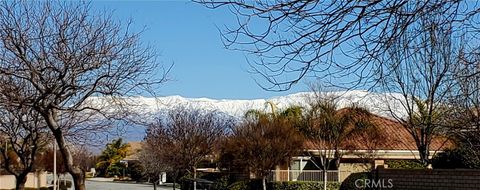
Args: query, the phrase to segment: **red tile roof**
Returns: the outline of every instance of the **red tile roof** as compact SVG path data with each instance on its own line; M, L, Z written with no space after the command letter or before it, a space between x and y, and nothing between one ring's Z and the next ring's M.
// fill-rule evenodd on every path
M123 159L126 160L137 160L139 159L138 155L139 153L142 149L143 143L141 142L129 142L128 144L129 146L127 152L127 156Z
M417 147L414 139L408 131L400 122L387 118L372 114L370 118L371 123L375 126L376 130L375 140L367 140L373 135L366 131L354 133L343 141L340 146L340 149L345 150L411 150L416 151ZM436 151L445 149L453 146L453 142L445 137L438 136L433 138L430 147L430 151ZM306 149L312 150L319 149L319 146L311 141L306 141L304 145Z

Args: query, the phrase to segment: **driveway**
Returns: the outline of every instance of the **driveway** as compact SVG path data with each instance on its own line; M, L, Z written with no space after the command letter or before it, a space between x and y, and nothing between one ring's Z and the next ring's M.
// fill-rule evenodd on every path
M109 182L89 181L87 179L86 184L86 188L89 190L153 190L153 185L139 184L119 183ZM173 188L169 187L158 187L157 185L157 190L170 190Z

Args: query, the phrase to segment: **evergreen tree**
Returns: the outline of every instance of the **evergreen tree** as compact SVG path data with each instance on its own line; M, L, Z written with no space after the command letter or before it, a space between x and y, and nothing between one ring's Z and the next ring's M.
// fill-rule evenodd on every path
M107 144L105 149L102 152L96 165L96 169L98 172L100 177L101 176L108 177L117 175L122 175L122 172L125 167L124 163L119 162L126 157L129 146L128 144L124 143L122 139L120 138L115 140L114 140L110 143Z

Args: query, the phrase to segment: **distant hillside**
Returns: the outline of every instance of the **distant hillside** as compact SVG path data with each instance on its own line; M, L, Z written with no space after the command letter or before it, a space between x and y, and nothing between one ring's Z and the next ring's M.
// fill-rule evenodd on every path
M146 122L153 121L154 118L159 117L165 112L178 106L182 106L187 108L209 110L215 110L220 113L239 118L243 117L244 113L251 109L270 111L270 107L265 103L268 101L274 103L279 110L295 105L306 107L308 106L308 101L314 94L310 92L302 92L284 96L274 97L267 99L240 100L226 99L192 98L187 98L179 96L170 96L153 98L147 97L129 97L128 101L131 106L128 110L135 114L134 119L140 120ZM329 92L328 95L338 96L339 108L345 107L355 103L366 108L373 113L381 116L392 117L388 108L390 106L394 108L396 116L405 116L405 112L401 106L401 94L379 93L375 93L359 90L352 91L343 91ZM145 129L136 127L127 131L124 135L130 140L141 140ZM90 104L100 104L105 99L97 97L90 99ZM104 106L109 110L114 110L113 106Z
M313 93L307 92L302 92L284 96L274 97L267 99L238 100L226 99L192 98L186 98L179 96L170 96L153 98L143 97L129 97L128 101L131 105L135 105L130 109L143 116L149 117L153 117L157 114L176 107L179 106L195 109L215 110L234 117L242 117L246 111L253 109L269 111L270 109L266 104L267 101L274 103L280 110L293 105L308 106L308 101L313 95ZM327 94L339 97L338 102L340 108L348 106L355 103L366 108L373 113L383 116L391 117L388 107L389 105L397 109L394 111L399 115L404 115L400 102L401 98L400 94L375 93L358 90L352 91L344 91L330 92ZM98 101L102 98L98 98L94 101Z

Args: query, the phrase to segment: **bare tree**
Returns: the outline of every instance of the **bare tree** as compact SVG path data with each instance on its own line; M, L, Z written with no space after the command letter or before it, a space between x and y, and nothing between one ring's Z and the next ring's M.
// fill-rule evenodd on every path
M15 189L20 190L25 189L25 185L28 173L33 171L35 167L37 157L46 144L44 140L47 135L47 131L44 120L40 117L39 113L32 110L27 107L12 107L2 104L0 107L0 142L3 146L0 146L0 152L3 158L2 167L9 173L15 176L16 180L16 185Z
M365 109L355 105L347 108L341 109L338 106L338 97L321 91L316 91L310 102L310 109L307 113L306 118L307 133L306 134L309 144L308 148L314 150L307 152L312 155L312 160L317 166L323 170L323 181L324 189L326 189L327 183L327 171L332 168L338 169L343 154L347 152L349 147L349 139L359 134L362 134L371 130L375 127L370 121L370 113ZM369 143L373 139L367 139ZM365 136L369 138L373 136Z
M55 2L45 1L37 2L15 1L3 1L0 5L0 79L18 87L25 85L27 90L19 96L11 91L2 90L2 96L13 104L23 105L33 109L41 115L56 140L66 168L73 177L75 190L85 190L84 171L74 163L67 136L74 137L79 134L91 134L101 129L92 122L87 125L75 125L75 118L84 118L84 115L95 113L95 121L105 121L111 119L109 112L123 108L115 105L124 102L115 97L137 93L144 90L152 84L163 82L165 75L158 74L154 75L158 65L155 61L155 55L148 46L144 46L139 40L139 33L132 33L127 25L115 21L110 14L103 12L93 15L89 4L80 2ZM115 101L110 107L108 112L98 107L95 96L106 96L108 100ZM68 122L60 119L69 118ZM121 117L124 115L116 114Z
M59 151L57 149L56 158L57 165L55 167L53 161L55 153L54 152L53 144L50 144L38 157L36 160L35 168L40 170L47 171L53 173L55 168L57 172L57 179L61 174L65 174L69 172L68 171L65 166L63 158ZM75 157L75 155L72 156Z
M440 135L448 135L448 122L446 120L449 111L454 110L448 103L452 90L455 85L455 75L459 67L459 55L460 52L458 44L463 43L455 40L454 33L454 29L451 23L443 23L445 16L441 13L436 13L423 16L419 18L422 22L418 29L423 31L420 35L415 31L405 31L402 36L393 42L391 46L388 50L389 55L382 58L380 62L383 62L384 72L378 75L378 80L382 91L392 93L387 95L386 104L393 118L399 121L409 132L415 141L419 152L420 160L424 165L429 165L430 147L433 138ZM392 102L401 102L393 106Z
M93 168L95 168L96 161L97 163L96 157L92 151L86 146L78 146L80 147L75 147L73 151L74 163L76 163L81 169L85 171L89 171Z
M186 172L193 175L193 183L194 189L196 189L197 173L197 168L200 162L206 160L208 156L213 156L215 144L227 133L227 129L232 125L232 121L228 118L222 118L223 115L217 112L206 111L184 108L177 108L168 112L166 117L161 117L154 123L148 127L145 142L155 147L156 153L159 157L159 162L163 162L174 170L182 172Z
M462 151L463 156L470 157L464 162L467 162L469 166L478 166L480 158L480 143L478 140L480 137L480 73L479 75L480 67L480 54L478 50L472 53L463 52L463 46L459 51L459 68L455 76L455 80L456 84L454 90L451 91L452 96L448 103L455 106L451 109L455 110L450 113L448 120L452 124L451 129L457 142L458 150Z
M305 76L315 76L338 84L338 77L348 76L348 80L341 85L357 86L374 81L369 80L377 72L381 72L381 68L373 64L378 56L383 56L390 45L397 40L406 32L418 26L422 21L418 19L433 12L441 12L445 17L444 24L453 25L457 31L468 29L478 30L478 17L479 4L469 1L442 0L424 1L396 0L386 1L377 0L367 1L336 0L332 1L306 0L263 0L255 1L233 0L192 0L212 9L219 9L224 8L231 11L237 18L235 25L227 25L222 33L222 40L227 48L243 51L255 55L249 58L254 72L265 78L267 83L261 83L262 87L271 90L287 90ZM417 30L419 36L424 31ZM469 37L475 37L474 33Z
M365 152L358 152L359 149L358 144L347 145L346 149L354 155L356 155L363 163L366 170L370 170L375 169L373 166L374 162L378 155L378 151L381 144L384 140L384 137L379 128L380 126L375 123L373 115L367 114L356 118L355 124L356 126L361 129L352 134L353 138L358 139L358 141L363 143L362 150Z
M158 144L158 139L150 138L146 138L143 143L142 149L139 155L139 159L142 165L146 168L145 175L149 177L149 181L151 178L154 186L154 190L156 190L156 183L160 180L159 175L163 172L167 173L172 176L174 181L173 185L173 189L177 188L176 187L176 181L178 177L179 173L177 168L174 167L177 165L167 162L168 160L162 155L167 155L167 153L163 153L163 151L170 151Z
M34 166L35 170L47 171L51 173L55 170L57 173L57 179L58 179L57 183L61 184L62 178L65 183L68 172L67 168L65 167L65 163L61 154L58 149L56 155L56 166L53 161L55 153L53 145L54 139L50 136L47 138L42 138L42 142L46 144L39 154L36 157ZM90 169L95 167L96 162L96 158L93 154L87 147L83 146L75 146L77 145L71 147L72 152L72 156L74 159L74 163L84 171L89 171Z
M299 131L293 126L296 124L291 118L279 116L272 114L255 114L255 116L249 115L254 112L249 112L244 122L234 128L232 136L225 140L220 157L223 162L232 163L238 167L243 168L252 173L258 178L262 179L263 189L266 190L266 178L271 170L282 164L287 164L293 156L301 151L303 144L303 138Z

